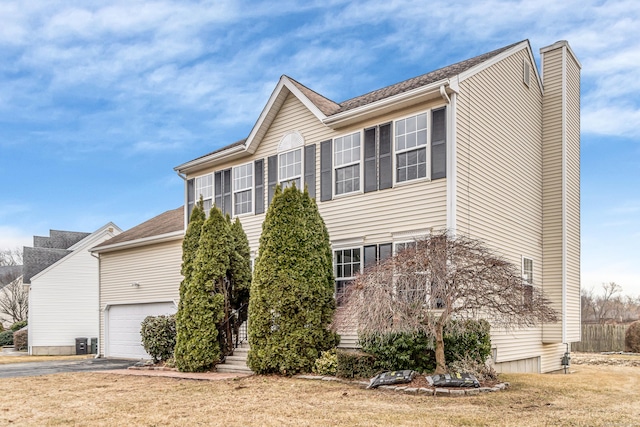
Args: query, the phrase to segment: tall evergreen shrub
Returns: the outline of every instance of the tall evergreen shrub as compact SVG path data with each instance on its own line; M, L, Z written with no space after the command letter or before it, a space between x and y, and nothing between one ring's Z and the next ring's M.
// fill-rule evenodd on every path
M310 197L307 191L303 193L293 186L282 191L277 187L263 224L258 257L251 286L249 310L249 340L251 348L248 357L249 368L258 373L274 372L291 375L300 372L309 372L322 351L329 349L336 344L336 335L328 330L335 307L333 296L334 284L331 249L327 230L315 203Z
M183 253L183 259L187 259L193 264L185 270L184 290L181 294L181 299L177 319L177 339L175 355L176 366L180 371L189 372L205 371L213 367L220 360L220 351L217 325L223 317L224 295L224 283L230 263L231 239L229 222L215 206L210 212L209 217L202 225L195 255ZM192 219L189 227L196 228L192 214ZM194 237L197 232L191 229ZM196 245L190 239L189 244Z

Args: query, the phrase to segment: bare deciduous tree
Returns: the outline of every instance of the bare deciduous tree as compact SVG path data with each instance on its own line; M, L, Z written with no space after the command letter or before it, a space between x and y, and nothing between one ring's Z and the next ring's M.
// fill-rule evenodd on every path
M637 320L640 316L640 297L634 298L627 295L622 295L623 288L614 282L602 283L600 293L596 293L593 288L581 290L582 320L583 323L605 323L610 321L623 323Z
M11 323L27 320L28 316L28 292L22 283L21 276L0 289L0 321Z
M415 247L406 249L383 262L366 270L358 275L345 294L344 305L335 322L340 326L356 320L359 331L367 333L412 332L425 332L435 339L436 373L446 372L443 333L444 327L451 319L484 318L494 326L510 329L533 326L541 322L557 322L557 315L538 287L524 283L519 269L509 262L496 255L480 241L460 236L454 238L444 230L416 242Z
M4 249L0 250L0 266L11 266L22 265L22 261L23 259L22 254L22 250L18 248L13 249Z
M14 323L18 321L27 320L28 310L28 292L23 286L21 278L21 267L12 268L15 266L20 266L22 263L22 251L18 248L14 249L6 249L0 250L0 267L4 267L0 273L0 322Z

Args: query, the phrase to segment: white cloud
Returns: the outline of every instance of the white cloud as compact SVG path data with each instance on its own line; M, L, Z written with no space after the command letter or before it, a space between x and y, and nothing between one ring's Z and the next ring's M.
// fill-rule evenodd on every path
M21 229L11 226L0 225L0 250L5 249L11 249L20 248L20 249L24 246L31 246L33 243L33 236Z

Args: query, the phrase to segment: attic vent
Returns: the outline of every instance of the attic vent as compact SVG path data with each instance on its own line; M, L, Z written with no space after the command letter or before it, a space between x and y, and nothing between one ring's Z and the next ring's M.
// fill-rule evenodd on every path
M304 138L300 132L296 131L292 131L285 134L281 139L278 146L278 152L283 152L291 150L300 147L304 145Z
M525 59L523 59L523 79L526 86L529 87L530 85L530 67L529 62Z

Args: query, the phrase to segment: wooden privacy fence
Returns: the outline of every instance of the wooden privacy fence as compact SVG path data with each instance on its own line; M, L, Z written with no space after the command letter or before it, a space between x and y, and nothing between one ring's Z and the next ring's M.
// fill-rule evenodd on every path
M622 325L582 324L582 341L572 343L571 346L572 351L583 352L596 352L625 351L625 332L628 325Z

